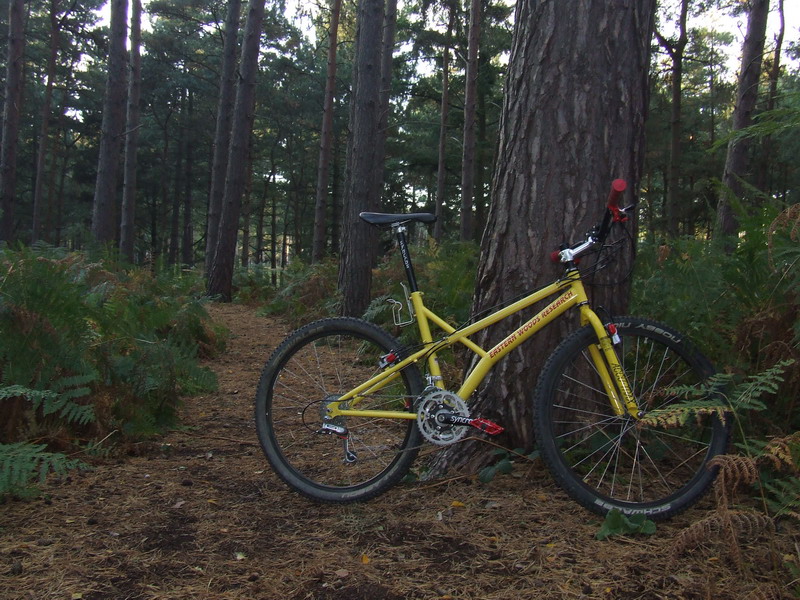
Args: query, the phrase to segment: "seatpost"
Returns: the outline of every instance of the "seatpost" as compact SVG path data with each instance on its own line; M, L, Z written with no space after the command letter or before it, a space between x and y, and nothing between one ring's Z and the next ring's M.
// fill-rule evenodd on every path
M394 223L392 228L397 240L401 255L403 264L409 284L411 293L419 291L408 247L406 235L407 229L403 223Z

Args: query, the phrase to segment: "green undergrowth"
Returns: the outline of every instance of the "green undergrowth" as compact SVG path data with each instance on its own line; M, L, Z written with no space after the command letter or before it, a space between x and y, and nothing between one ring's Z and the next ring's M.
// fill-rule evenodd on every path
M224 332L212 323L204 307L203 284L196 275L165 271L156 274L144 269L115 267L112 260L92 260L88 255L40 246L33 248L0 251L0 408L5 415L0 430L0 496L23 489L25 477L74 467L77 463L58 451L78 452L83 455L100 451L99 442L149 436L176 424L180 397L216 389L215 374L198 364L200 358L213 356L223 348Z
M276 272L265 265L253 265L237 271L234 278L237 301L261 304L260 314L278 315L295 327L313 320L337 315L341 304L338 289L338 261L333 258L311 265L296 259L286 269ZM459 324L467 320L469 316L478 257L477 244L452 241L436 244L431 241L413 245L412 255L420 289L424 290L427 305L451 323ZM393 326L392 310L388 298L403 302L403 317L408 317L402 285L406 279L401 261L394 247L379 259L373 271L372 300L363 317L368 320L389 328Z
M726 253L726 243L686 238L667 242L642 244L638 256L630 312L656 318L687 334L716 365L718 370L745 375L762 372L783 361L795 361L785 370L784 379L772 400L770 410L756 413L754 427L760 431L786 432L800 430L800 415L796 401L800 394L800 228L800 204L784 209L764 205L758 215L740 218L744 232L735 242L727 241L734 249Z

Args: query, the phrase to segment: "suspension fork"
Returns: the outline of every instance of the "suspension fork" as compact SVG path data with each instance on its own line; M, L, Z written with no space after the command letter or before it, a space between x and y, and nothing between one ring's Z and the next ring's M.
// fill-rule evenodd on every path
M595 312L590 308L588 301L579 303L582 325L589 324L593 329L598 340L598 344L590 344L589 349L590 355L611 405L612 409L617 416L627 414L636 419L640 418L640 410L627 376L622 366L609 333ZM579 295L585 295L582 284L577 282L580 287Z

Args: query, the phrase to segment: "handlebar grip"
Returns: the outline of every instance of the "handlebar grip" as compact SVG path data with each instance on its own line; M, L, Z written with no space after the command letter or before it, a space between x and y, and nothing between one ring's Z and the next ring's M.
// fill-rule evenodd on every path
M627 182L622 179L615 179L612 183L610 192L608 197L607 206L611 211L616 213L616 211L619 207L619 199L622 194L627 188Z

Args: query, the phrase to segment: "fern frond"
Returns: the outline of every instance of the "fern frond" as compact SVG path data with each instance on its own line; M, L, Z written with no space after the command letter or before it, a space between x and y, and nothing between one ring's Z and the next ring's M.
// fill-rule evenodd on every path
M18 495L27 493L35 480L43 483L49 473L63 474L70 470L89 468L80 461L69 458L61 453L46 452L46 445L22 442L13 444L0 444L0 497L9 494Z
M760 478L755 459L739 455L717 455L708 462L708 468L719 467L719 473L714 483L714 487L718 508L725 508L731 503L730 499L739 487L753 484Z
M774 522L768 516L752 511L730 511L724 510L715 512L708 517L694 523L679 533L674 540L673 552L677 555L696 548L707 543L716 541L731 533L735 540L751 540L765 533L770 534L775 532Z
M797 472L800 468L800 462L797 457L800 453L800 431L797 431L792 434L778 438L774 438L763 445L759 453L759 457L762 462L768 463L775 469L779 471L784 471Z
M12 398L24 397L34 404L35 408L43 403L57 398L58 394L51 390L36 390L20 385L12 385L8 386L0 387L0 400L4 400Z
M777 393L780 385L784 380L783 374L786 369L793 364L794 360L785 360L777 363L764 371L748 377L742 382L736 384L731 374L717 374L700 384L692 386L676 386L666 391L671 394L679 401L649 412L640 422L645 425L658 425L666 427L678 427L684 425L691 416L716 415L724 421L729 411L763 410L768 407L762 398Z
M65 389L61 393L51 390L36 390L22 386L16 385L0 387L0 400L18 397L26 398L32 404L33 410L41 410L43 416L56 415L69 423L76 423L80 425L84 425L94 421L96 417L92 405L83 405L75 403L74 399L86 396L91 390L86 387L73 388L67 387L73 382L83 382L93 380L93 376L83 375L60 380L55 387Z
M763 485L771 493L766 498L767 505L776 516L788 516L800 521L800 479L794 477L792 478L780 479L773 482L764 482Z

